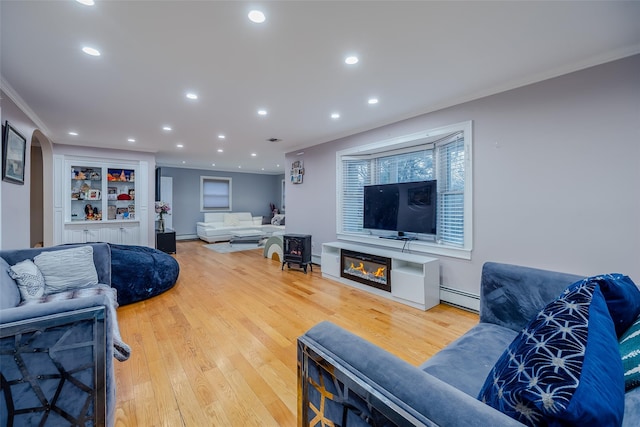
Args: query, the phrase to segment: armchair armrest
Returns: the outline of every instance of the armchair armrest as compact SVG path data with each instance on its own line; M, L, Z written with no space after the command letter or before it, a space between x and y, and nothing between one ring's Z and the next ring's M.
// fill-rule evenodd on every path
M397 425L428 426L522 426L522 424L484 404L478 400L409 364L361 338L329 322L321 322L298 339L298 418L301 425L309 425L313 417L322 417L341 425L351 425L351 421L368 417L373 420L375 425L386 425L388 420ZM324 413L319 414L320 408L324 408Z
M0 414L0 425L35 425L41 424L107 425L107 388L106 383L107 365L106 347L105 306L92 307L0 324L0 354L2 370L2 389L4 409ZM51 393L55 386L58 392ZM115 396L111 395L110 403ZM113 424L111 419L108 424Z

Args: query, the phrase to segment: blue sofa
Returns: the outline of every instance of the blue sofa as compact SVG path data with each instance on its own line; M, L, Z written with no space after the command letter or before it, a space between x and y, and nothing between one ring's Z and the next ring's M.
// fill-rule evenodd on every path
M329 420L342 426L391 425L461 426L520 426L524 425L477 399L487 377L502 354L518 334L549 302L553 301L571 284L583 278L574 275L497 263L486 263L482 270L480 304L480 322L464 335L418 367L409 364L378 347L330 322L323 322L315 326L298 339L298 369L299 417L300 425L314 425L321 420ZM623 427L640 426L640 387L623 394L624 408ZM614 334L614 346L617 354L617 342Z
M119 337L113 296L108 295L111 291L111 258L109 246L105 243L91 244L99 285L81 290L82 296L31 305L19 305L20 297L15 284L6 272L8 267L47 251L57 251L85 245L71 245L32 249L0 251L0 263L3 269L0 273L0 356L1 383L0 396L0 426L60 425L113 425L115 420L115 382L113 361Z

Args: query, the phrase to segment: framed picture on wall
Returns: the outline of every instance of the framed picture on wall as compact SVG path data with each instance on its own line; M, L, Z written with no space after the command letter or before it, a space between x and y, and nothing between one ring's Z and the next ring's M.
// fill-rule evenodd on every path
M3 147L2 166L3 180L9 182L24 185L24 178L26 143L26 138L19 133L8 121L5 121L3 136Z

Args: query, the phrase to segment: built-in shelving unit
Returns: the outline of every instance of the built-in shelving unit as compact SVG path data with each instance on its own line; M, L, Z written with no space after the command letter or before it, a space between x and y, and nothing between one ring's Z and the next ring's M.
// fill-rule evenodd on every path
M343 242L332 242L322 244L322 254L321 265L323 277L400 302L419 309L426 310L439 304L439 261L435 258L411 254L380 248L351 244ZM373 255L391 258L391 293L383 290L341 277L341 253L342 249Z
M146 242L142 231L148 222L141 211L148 212L147 202L139 203L145 200L146 188L139 185L138 177L143 176L147 162L125 161L110 161L91 158L64 156L54 156L54 179L62 197L55 199L54 244L67 243L82 243L99 241L112 243L138 245Z

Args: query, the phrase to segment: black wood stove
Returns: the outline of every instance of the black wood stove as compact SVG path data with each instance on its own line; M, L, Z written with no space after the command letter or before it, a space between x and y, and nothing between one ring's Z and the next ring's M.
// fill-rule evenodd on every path
M293 234L285 234L283 237L283 257L282 270L285 264L290 268L292 263L297 264L303 269L305 274L307 273L307 266L308 264L313 272L311 260L311 235Z

